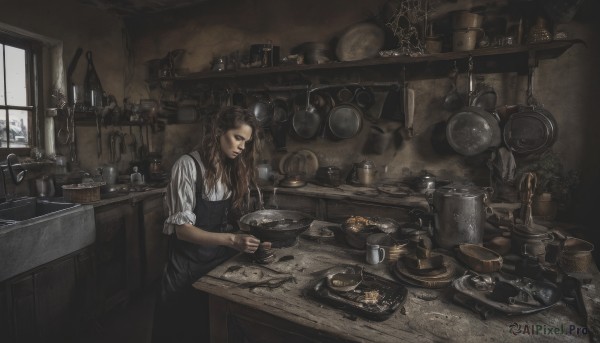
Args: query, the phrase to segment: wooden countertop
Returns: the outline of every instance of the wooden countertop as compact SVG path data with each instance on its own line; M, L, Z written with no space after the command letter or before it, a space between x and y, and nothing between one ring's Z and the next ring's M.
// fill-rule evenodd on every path
M363 201L371 203L411 208L420 208L426 211L430 211L425 195L416 193L405 197L401 197L391 196L385 193L380 192L374 187L364 187L348 185L344 184L334 188L321 186L311 183L307 183L307 185L298 188L273 187L272 185L260 186L261 191L265 194L272 194L276 188L276 194L282 194L299 195L329 199Z
M219 266L194 283L194 287L210 294L272 315L294 324L329 334L344 340L368 342L433 342L448 341L475 342L498 342L519 340L554 341L589 341L589 335L542 334L543 328L563 328L567 331L572 324L578 328L586 327L586 321L573 309L561 301L554 307L536 314L513 317L495 315L487 320L480 319L479 315L452 302L451 289L433 290L408 286L409 293L403 309L397 310L393 316L381 323L349 315L343 311L317 301L303 292L316 278L319 272L340 264L363 264L366 271L394 280L386 265L369 265L365 263L364 252L347 248L335 242L321 243L301 238L296 246L274 250L276 255L276 261L265 266L252 263L248 255L240 254ZM238 287L241 283L291 275L296 282L288 282L275 289L259 288L250 289ZM586 285L583 293L591 307L587 312L597 314L596 308L600 308L600 299L596 294L599 286L597 274L592 284ZM539 325L538 334L512 334L509 327L515 323L523 328L531 325ZM282 256L293 256L292 260L278 261Z

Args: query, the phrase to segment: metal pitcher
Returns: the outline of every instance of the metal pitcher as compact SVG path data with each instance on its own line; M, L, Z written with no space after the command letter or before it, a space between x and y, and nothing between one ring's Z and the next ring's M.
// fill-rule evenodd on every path
M485 189L474 186L453 184L436 189L433 193L433 208L435 228L434 229L434 238L436 243L441 247L447 249L451 249L458 245L463 243L482 244L486 209L487 193Z

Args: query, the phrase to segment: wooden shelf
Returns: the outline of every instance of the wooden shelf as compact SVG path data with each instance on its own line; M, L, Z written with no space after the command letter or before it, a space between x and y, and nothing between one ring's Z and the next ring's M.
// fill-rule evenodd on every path
M262 76L290 73L299 73L317 71L329 71L349 68L425 64L438 64L442 62L461 60L466 61L470 55L477 61L477 59L514 57L518 56L527 59L532 52L538 60L558 57L576 43L585 43L581 40L562 40L551 42L517 46L484 48L461 52L450 52L424 55L415 57L406 56L388 57L381 57L349 62L335 62L323 64L303 65L290 65L274 67L241 69L236 71L228 71L218 72L210 71L193 73L183 76L162 79L160 80L187 81L216 80L221 79L225 80L243 77Z

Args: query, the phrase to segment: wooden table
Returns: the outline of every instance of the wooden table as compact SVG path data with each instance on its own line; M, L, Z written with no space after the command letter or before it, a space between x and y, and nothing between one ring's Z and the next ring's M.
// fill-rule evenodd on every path
M287 248L275 249L276 261L265 266L253 263L248 255L240 254L219 266L194 284L195 288L209 293L211 317L211 342L356 342L434 342L449 341L472 342L499 342L532 340L543 341L589 341L591 337L587 325L593 328L600 327L596 319L600 302L600 297L596 295L598 287L598 277L590 284L584 287L584 296L590 317L588 323L572 308L561 301L553 308L536 314L514 317L495 315L487 320L480 319L479 315L452 302L451 289L434 290L411 287L404 306L388 319L380 322L363 319L321 303L304 292L323 270L342 264L363 264L366 271L394 280L386 265L366 265L364 252L348 248L335 242L316 242L301 238L296 246ZM243 283L269 279L284 279L291 276L294 280L272 289L262 287L244 288ZM290 259L278 260L286 256L294 256ZM520 327L520 333L514 332Z

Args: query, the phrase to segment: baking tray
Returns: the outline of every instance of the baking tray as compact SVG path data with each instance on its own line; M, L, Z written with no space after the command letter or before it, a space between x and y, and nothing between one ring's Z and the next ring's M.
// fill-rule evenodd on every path
M530 280L525 278L512 280L504 278L499 278L498 280L515 284L522 284L529 283L535 291L542 293L548 296L548 300L546 304L539 303L537 306L526 304L509 304L491 300L490 298L491 290L478 290L471 284L468 279L474 275L467 274L455 280L452 285L455 291L469 298L474 300L487 307L509 316L516 315L530 314L542 311L555 306L562 297L561 291L555 284L545 281Z
M339 292L331 290L328 286L326 277L319 278L314 284L309 287L308 294L320 301L342 310L356 314L375 321L382 321L387 319L394 314L397 309L405 302L408 291L404 286L392 281L368 272L363 272L363 280L353 291L345 292ZM365 296L365 292L378 291L381 296L375 304L369 304L359 301Z

